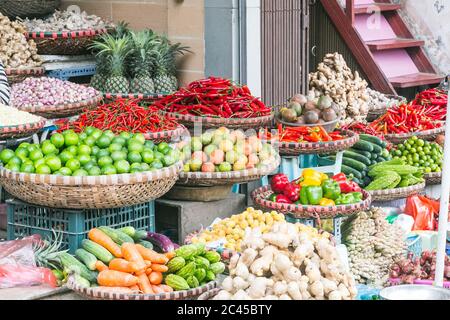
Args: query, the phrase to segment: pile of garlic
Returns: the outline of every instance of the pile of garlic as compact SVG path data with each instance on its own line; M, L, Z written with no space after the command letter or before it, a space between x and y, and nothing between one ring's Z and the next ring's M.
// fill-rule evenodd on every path
M317 71L309 74L309 83L311 92L308 94L318 98L324 95L330 96L338 106L340 119L342 124L348 124L354 121L363 121L366 119L369 109L368 105L369 97L366 92L368 84L364 79L362 79L357 71L353 72L347 65L342 55L338 53L327 54L322 62L317 66Z
M400 103L401 102L397 99L390 98L384 94L370 88L367 88L366 92L369 97L369 103L368 101L369 111L380 109L384 109L389 108ZM404 99L403 97L404 101L406 101L405 97Z
M231 258L229 267L230 276L224 279L221 290L214 298L214 300L323 300L347 300L354 299L357 294L355 283L351 275L346 272L339 259L337 251L328 238L312 237L305 233L299 233L296 225L285 222L277 222L269 233L261 234L257 228L248 233L243 242L243 251L241 255L235 255Z
M398 227L390 224L386 219L386 215L381 208L373 208L369 211L365 212L361 212L346 220L342 226L343 241L348 249L350 270L358 283L379 286L383 286L387 281L389 277L389 268L394 262L395 258L404 254L406 247L404 240L404 232Z
M42 59L37 53L37 48L35 42L32 40L27 40L24 34L26 32L24 26L20 23L16 21L10 21L9 18L0 14L0 60L6 68L34 67L42 65Z

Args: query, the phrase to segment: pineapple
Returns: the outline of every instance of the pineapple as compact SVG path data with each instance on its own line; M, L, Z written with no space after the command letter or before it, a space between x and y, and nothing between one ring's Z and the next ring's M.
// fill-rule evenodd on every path
M35 260L38 267L42 267L55 269L59 269L58 264L59 266L59 254L63 252L67 252L67 250L63 251L59 251L62 243L62 233L56 233L53 229L53 241L46 240L40 241L37 243L33 243L33 248Z
M90 82L90 86L94 88L99 91L104 91L104 88L106 80L107 72L107 68L106 59L105 59L99 55L97 55L96 58L96 65L97 63L96 74L91 78Z

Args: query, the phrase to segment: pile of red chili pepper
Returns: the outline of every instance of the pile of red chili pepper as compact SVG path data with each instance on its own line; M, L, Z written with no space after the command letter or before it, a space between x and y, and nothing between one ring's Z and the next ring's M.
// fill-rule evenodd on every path
M423 106L424 110L424 114L435 120L446 120L446 109L448 101L448 96L446 92L439 89L435 88L433 89L429 89L422 92L417 95L415 99L410 104L418 106Z
M383 140L385 140L384 135L377 131L369 125L365 124L361 122L354 122L350 124L343 127L342 128L343 130L347 130L355 132L359 134L366 134L370 135L375 136Z
M372 125L370 126L378 132L385 134L397 134L423 131L437 128L442 126L442 123L438 122L439 118L434 118L428 114L424 106L409 104L403 104L403 105L392 107L382 116L370 124Z
M329 133L321 126L311 127L287 127L283 128L282 125L279 125L277 134L274 135L266 130L260 133L259 138L263 140L277 140L281 142L295 143L310 142L327 142L341 140L345 137L338 131L336 131Z
M151 107L144 107L139 105L140 100L132 99L118 99L110 103L100 105L95 109L91 110L87 110L79 116L77 120L58 125L60 131L71 129L79 133L84 128L90 126L103 130L110 130L116 133L125 132L139 133L158 132L176 129L179 125L176 121L166 116L160 115L156 109Z
M169 112L196 116L230 118L251 118L270 115L271 109L264 104L261 100L251 95L249 88L245 85L239 86L227 79L212 77L196 81L189 84L187 88L183 88L171 95L169 95L154 103L157 108Z

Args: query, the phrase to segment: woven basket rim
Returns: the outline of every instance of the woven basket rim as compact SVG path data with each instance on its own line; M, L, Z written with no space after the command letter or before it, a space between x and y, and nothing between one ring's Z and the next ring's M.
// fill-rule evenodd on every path
M9 131L16 128L19 129L19 130L15 130L15 132L20 131L20 126L21 127L25 126L29 126L29 128L27 129L31 130L38 129L44 127L47 121L48 120L40 116L38 116L40 118L38 121L24 124L18 125L4 126L0 126L0 133L7 133L2 131L4 131L7 129L11 129L7 131L10 132L12 131Z
M96 176L84 176L80 177L64 176L33 174L13 172L1 166L0 167L0 178L8 179L22 182L26 182L38 184L44 184L56 186L70 186L74 187L83 186L108 185L128 185L133 184L132 181L136 183L144 183L171 177L178 175L182 167L182 162L180 161L173 165L157 170L144 172L125 174L106 175Z
M238 125L253 124L261 122L269 122L273 120L274 116L273 112L269 115L265 116L250 118L229 118L213 117L209 117L186 115L172 112L168 112L163 110L160 110L161 113L181 120L186 121L197 123L197 122L215 124L226 126L227 124L232 125Z
M46 106L31 106L29 105L16 108L20 110L32 113L43 113L59 111L64 110L77 109L82 108L89 105L94 103L96 104L100 102L104 97L100 94L92 97L88 99L66 104L62 104Z
M37 75L44 74L46 69L42 66L36 66L32 67L27 67L9 68L11 67L5 68L5 73L7 76L18 75L30 75L32 74Z
M217 281L211 281L203 286L192 289L181 291L176 291L167 293L155 294L141 294L137 293L133 294L118 293L116 294L109 292L103 292L100 290L96 290L96 294L94 291L95 288L84 288L76 284L74 278L70 276L67 283L67 287L72 290L85 296L93 298L109 300L168 300L183 299L191 297L196 297L204 293L216 288L218 284Z
M245 179L246 177L253 176L262 176L267 175L273 172L280 165L281 161L281 157L277 154L275 158L275 163L261 168L247 169L239 171L221 172L212 172L208 173L202 172L180 172L179 179L198 180L219 180L224 179L222 180L241 178Z
M387 140L394 139L407 139L413 136L419 136L419 137L436 135L445 131L445 121L436 121L436 123L440 123L443 125L440 127L423 131L413 132L398 134L386 134L384 135Z
M442 177L442 171L440 172L435 172L425 173L424 176L425 179L440 178Z
M155 132L150 132L144 133L146 140L175 137L181 136L183 133L187 131L187 128L180 124L175 129L171 130L167 130Z
M366 191L362 189L363 201L349 205L341 205L324 207L322 206L311 206L276 203L268 200L261 195L264 193L269 192L273 193L270 186L264 186L252 191L251 196L255 203L265 208L296 214L297 218L299 213L301 215L305 214L305 217L312 218L315 216L328 215L348 215L348 212L354 212L357 210L361 210L361 211L370 206L373 197Z
M408 193L417 192L424 189L427 183L423 182L422 183L411 186L400 188L381 190L366 191L373 197L373 198L379 196L388 196L390 195L394 196L398 194L403 194Z
M89 36L93 36L103 34L108 32L108 28L96 28L94 29L84 29L68 31L31 31L25 32L25 37L33 39L43 39L48 38L52 39L59 38L80 38Z
M164 92L158 93L143 94L145 93L116 93L102 92L102 95L107 99L161 99L165 97L171 93Z

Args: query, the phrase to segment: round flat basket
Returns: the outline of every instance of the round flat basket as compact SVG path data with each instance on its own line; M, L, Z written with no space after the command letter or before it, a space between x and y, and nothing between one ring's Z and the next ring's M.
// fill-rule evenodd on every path
M5 73L7 76L8 81L10 84L20 82L24 80L29 77L40 76L44 74L45 72L45 68L43 67L28 67L26 68L7 68L5 69Z
M265 127L273 122L273 114L267 116L251 118L228 118L210 117L206 117L187 115L162 111L159 111L163 114L165 114L175 119L180 123L184 125L189 128L193 128L195 124L201 124L204 129L222 127L226 127L229 129L255 129Z
M272 143L278 147L280 155L287 156L295 156L303 154L322 154L333 153L345 150L350 148L359 141L359 136L357 133L350 131L345 131L346 138L342 140L328 142L306 143L276 142Z
M334 131L338 124L340 120L339 117L335 120L329 122L325 122L321 124L303 124L291 123L284 121L280 118L279 114L278 113L275 117L276 122L282 124L286 126L295 127L315 127L319 125L323 127L327 132L331 132Z
M162 131L158 132L149 132L144 134L146 140L151 140L155 142L155 143L166 142L170 142L179 138L188 130L183 126L181 124L180 126L173 130Z
M386 190L382 190L368 191L372 198L372 201L388 201L406 198L411 195L419 193L425 188L426 185L424 181L423 183L403 188L390 189Z
M84 30L60 32L27 32L26 37L34 40L38 49L38 53L42 55L80 55L88 52L88 48L97 36L108 32L108 29L96 29L94 30Z
M97 176L69 177L65 176L30 174L13 172L4 168L0 168L0 183L8 193L26 202L53 208L78 209L96 209L124 207L147 202L160 197L172 188L178 178L178 174L182 167L182 163L180 162L172 166L154 171L130 174L124 174Z
M441 122L442 126L438 128L417 132L408 133L402 134L386 134L385 136L386 140L387 140L395 144L399 144L402 143L410 138L414 136L416 136L421 139L429 141L432 141L436 139L438 135L445 132L445 122Z
M211 290L202 294L198 297L198 300L204 300L202 301L208 300L212 300L221 290L221 288L215 288Z
M41 118L41 120L37 122L19 125L11 126L0 127L0 140L5 139L14 139L31 136L35 133L41 130L46 125L46 120Z
M103 93L104 98L109 101L112 101L118 99L136 99L148 101L152 102L163 98L168 94L164 93L146 94L136 93L130 93L126 94L114 93Z
M442 172L433 172L429 173L425 173L424 175L424 179L426 180L426 185L437 185L441 184L442 180Z
M25 18L27 17L31 18L44 16L51 13L59 7L61 0L0 0L0 11L2 14L14 19L17 17Z
M369 111L367 117L367 121L373 121L380 117L381 116L391 107L395 105L399 105L403 103L407 103L407 99L405 97L394 95L384 95L389 99L398 101L397 103L390 105L381 104L370 110Z
M209 186L226 185L240 183L244 183L257 180L274 172L280 164L281 160L278 155L275 162L268 166L260 168L249 169L240 171L220 172L180 172L180 177L177 183L178 185L189 186L203 186L207 187Z
M24 106L17 109L24 111L41 116L48 119L53 119L71 117L80 114L83 110L95 108L99 102L103 99L102 95L98 95L87 100L62 105L44 106Z
M363 201L355 204L334 206L330 207L316 206L307 206L291 204L274 203L266 198L273 193L269 185L255 190L251 194L252 198L257 205L262 208L265 209L273 210L284 213L289 213L299 219L305 219L318 218L323 219L334 218L351 215L357 212L365 210L370 207L372 199L370 194L363 190Z
M108 290L103 290L98 287L88 288L79 286L70 276L67 283L67 287L83 297L96 300L196 300L200 295L216 288L218 283L215 281L210 282L200 287L183 291L176 291L168 293L156 294L122 293L115 293Z

